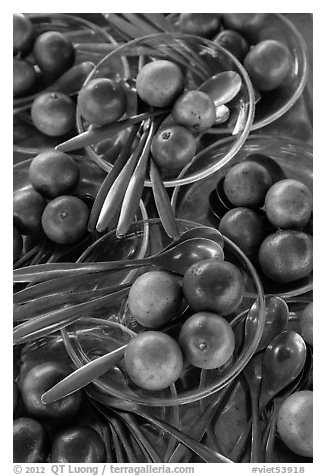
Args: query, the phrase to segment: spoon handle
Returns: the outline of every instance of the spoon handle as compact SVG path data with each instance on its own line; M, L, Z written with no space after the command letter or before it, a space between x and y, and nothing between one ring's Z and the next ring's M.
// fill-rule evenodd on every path
M67 152L71 151L95 144L119 132L124 129L128 128L149 118L161 115L166 114L166 110L158 110L139 114L128 119L121 120L108 125L103 126L90 129L56 146L55 149L63 152Z
M269 429L267 437L267 439L265 447L265 462L270 463L274 462L273 461L273 456L274 446L276 431L276 425L278 412L278 408L274 407L272 416L270 420Z
M111 170L106 177L103 182L97 194L93 205L91 210L89 219L88 224L88 229L90 232L94 232L96 228L96 224L98 220L102 207L108 193L114 182L125 165L127 160L130 153L130 150L136 136L140 124L135 124L132 128L127 140Z
M155 204L164 229L168 236L174 239L177 239L180 233L179 233L177 225L170 201L168 194L165 188L160 174L155 162L151 159L150 170L150 179L152 183L153 192Z
M259 414L258 399L258 394L250 388L250 393L252 413L252 425L251 442L251 446L250 463L259 463L263 462L263 456L261 442L260 418Z
M113 298L119 297L126 294L126 290L123 290L96 298L92 299L91 301L66 307L46 313L38 317L22 323L16 326L13 331L13 343L15 345L48 335L80 318L82 314L107 306Z
M125 195L129 183L144 146L147 140L149 131L148 130L143 133L139 142L135 149L115 180L109 190L104 202L96 225L96 229L98 232L102 232L106 230L110 222L118 210Z
M84 263L54 263L30 266L14 270L14 274L13 279L14 283L23 282L41 282L58 278L72 276L82 276L86 274L103 272L120 269L135 268L154 264L154 260L152 256L146 258L131 260L123 260L108 262Z
M156 129L157 122L153 120L150 127L143 150L127 187L122 203L119 219L116 232L117 237L123 237L127 232L131 223L135 216L137 211L144 187L145 175L146 175L152 139Z
M88 363L78 369L59 382L42 395L41 399L43 403L47 404L52 403L69 395L75 392L89 384L95 379L102 375L123 358L124 352L127 344Z

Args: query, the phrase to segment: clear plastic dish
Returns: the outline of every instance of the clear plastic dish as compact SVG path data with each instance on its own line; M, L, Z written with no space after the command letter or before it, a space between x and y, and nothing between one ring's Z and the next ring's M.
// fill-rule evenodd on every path
M218 227L219 220L210 212L209 196L220 178L225 175L229 167L245 159L247 155L254 153L264 154L274 159L282 168L288 178L292 178L304 182L312 191L313 185L313 153L310 145L291 138L269 135L250 135L242 148L227 167L202 181L185 187L176 187L172 196L172 206L178 218L196 221L209 226ZM307 277L289 284L279 284L275 283L260 275L266 295L275 295L287 298L303 294L313 289L312 273ZM222 139L213 152L204 159L209 162L217 159L212 156L223 157L224 149L232 139ZM196 169L197 165L195 162L192 166Z
M32 13L26 14L33 24L38 35L46 31L57 31L66 34L76 47L75 64L81 63L85 61L90 61L96 64L99 59L99 55L87 54L77 46L86 43L115 43L113 37L103 28L87 20L71 14L57 13ZM21 108L36 93L41 93L45 88L50 86L50 84L40 81L37 88L33 93L33 95L20 97L13 100L14 113L13 124L13 147L14 151L31 155L36 154L45 149L54 147L64 139L61 137L53 137L47 136L34 127L30 115L30 108ZM33 64L34 60L31 53L26 59ZM77 134L75 129L70 132L69 136Z
M73 192L74 195L78 196L84 200L91 206L102 183L105 177L105 173L93 163L83 156L71 155L78 165L80 172L80 178L78 183ZM135 258L139 258L143 257L147 248L148 234L145 227L140 229L138 236L134 232L133 239L128 241L129 247L121 248L117 238L111 233L104 235L100 240L104 239L108 243L111 250L122 259L128 256ZM32 158L19 163L13 167L13 193L32 187L29 180L29 168ZM99 238L99 234L94 234L80 248L78 245L78 250L72 254L63 254L65 260L74 259L79 257L81 253L91 253L92 248L90 244ZM147 213L143 201L140 201L138 211L134 220L143 220L147 219ZM56 245L53 250L59 252L60 250L64 251L64 245ZM24 253L27 245L29 247L27 237L24 237ZM41 237L38 244L34 239L33 246L41 245ZM109 239L107 241L107 235L109 235ZM127 235L126 241L129 239Z
M169 187L190 183L204 178L215 172L228 163L244 143L252 124L254 113L254 95L250 80L245 70L235 57L224 49L205 39L196 36L170 33L163 33L146 36L129 42L119 47L101 60L87 78L84 85L96 78L109 77L118 81L126 81L132 89L133 80L137 77L139 65L157 59L168 59L176 63L185 71L186 89L196 89L205 81L217 73L225 71L235 71L240 75L242 82L241 89L232 102L230 117L226 123L212 128L217 130L219 134L234 134L235 140L225 152L223 158L217 162L207 165L205 161L201 160L201 166L195 174L189 173L179 179L174 176L164 176L164 186ZM113 167L110 158L113 149L119 141L125 142L125 131L120 135L116 135L106 150L98 145L88 146L86 150L90 158L102 168L108 172ZM77 106L77 126L80 134L90 127L81 117ZM135 104L125 116L129 116L136 113ZM151 181L147 178L144 185L151 186ZM136 103L136 93L133 103ZM213 135L209 135L212 140Z
M265 321L265 307L263 291L259 277L247 257L230 240L225 239L224 251L226 259L236 264L241 271L250 275L255 288L259 310L258 326L252 340L242 347L238 347L230 362L223 368L212 370L201 370L190 365L185 365L181 376L172 387L162 391L151 392L143 390L130 382L124 371L123 360L115 368L93 382L99 392L107 398L112 397L151 407L170 406L195 402L216 392L232 381L243 369L252 356L256 349L262 333ZM100 355L113 349L111 340L106 338L106 334L118 333L120 343L127 343L132 337L134 332L142 332L139 326L134 326L126 303L127 291L123 297L112 298L112 302L95 315L99 319L94 331L93 315L86 315L61 331L68 352L76 366L80 367L90 360L94 354ZM146 221L149 227L149 241L147 254L152 254L160 250L171 241L166 235L161 224L158 219L150 219ZM177 220L181 231L199 225L185 220ZM235 330L241 321L232 315L228 316ZM99 243L98 254L102 257L102 247ZM236 311L237 316L244 310L242 308ZM176 329L172 332L178 332L179 327L176 320ZM93 246L93 255L94 260L96 246ZM248 302L244 302L245 310L248 306ZM146 268L142 268L139 272L145 272Z

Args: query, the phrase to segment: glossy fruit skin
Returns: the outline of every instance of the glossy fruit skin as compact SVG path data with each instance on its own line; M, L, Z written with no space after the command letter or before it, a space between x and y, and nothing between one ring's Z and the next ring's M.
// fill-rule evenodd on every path
M280 437L285 444L293 451L297 454L307 457L313 457L313 392L308 390L296 392L289 396L282 404L279 410L277 421L277 429Z
M55 436L52 445L50 455L50 461L56 463L100 463L104 462L105 456L105 446L99 434L95 430L90 427L84 426L76 426L71 428L66 429Z
M124 91L120 84L108 78L96 78L98 79L93 79L79 91L77 103L80 114L88 123L99 126L111 123L117 120L125 113L127 105L127 99Z
M29 169L29 179L33 187L44 196L50 198L54 198L72 191L78 183L80 174L78 165L76 163L68 154L54 150L48 150L37 155L31 162Z
M156 331L146 331L135 336L127 345L124 356L124 360L127 373L130 379L141 388L154 391L164 389L168 387L177 380L181 373L183 365L183 358L181 350L177 342L168 335L162 332Z
M68 95L58 92L48 92L39 95L33 102L31 108L31 118L36 128L45 135L53 137L59 137L66 134L74 128L75 124L75 113L76 107L74 102Z
M182 168L192 160L196 153L197 146L195 138L189 130L184 127L177 125L172 125L172 126L161 129L157 132L153 138L151 146L151 150L154 160L160 167L172 170L177 170Z
M196 90L192 90L185 93L177 99L172 108L172 116L176 123L188 128L194 133L200 133L212 127L216 119L216 112L214 104L210 97L204 92Z
M292 56L287 46L275 40L265 40L258 43L251 48L245 58L243 63L249 75L254 87L260 91L270 91L281 85L290 74L292 67Z
M178 65L170 61L164 60L157 60L146 64L139 72L136 79L136 91L140 98L148 104L155 107L165 107L171 105L182 92L184 88L184 78L181 70Z
M181 13L179 17L179 30L183 33L199 36L206 38L210 38L219 31L220 23L220 15L216 14L208 13Z
M21 59L15 58L13 60L13 97L17 96L24 95L30 92L33 88L35 84L36 80L36 73L32 65L26 61Z
M260 246L258 257L260 265L264 274L275 282L284 283L288 283L306 277L312 272L313 266L313 241L311 236L301 231L289 230L281 230L267 236Z
M41 220L42 214L46 204L44 197L38 192L31 187L15 192L13 198L13 217L15 226L20 233L24 235L37 234L42 231Z
M41 400L41 396L48 390L68 375L70 371L67 367L60 363L56 362L44 362L33 367L27 372L22 381L20 387L22 400L28 416L34 417L41 421L64 421L69 419L76 415L81 405L82 399L82 392L78 391L59 400L50 404L44 404Z
M189 305L194 311L199 312L204 311L213 312L223 316L231 313L241 304L244 294L244 281L241 273L236 266L229 262L212 259L198 261L186 271L183 281L183 291L185 298Z
M249 46L245 38L239 33L233 30L222 30L213 40L214 43L224 48L234 55L241 63L249 50Z
M13 13L13 54L15 55L20 52L21 54L25 55L30 52L33 44L34 38L34 27L32 23L29 18L25 15L20 13Z
M36 38L33 49L33 53L36 61L41 70L53 78L60 76L74 64L75 56L75 50L73 45L69 39L62 33L55 31L48 31L43 33Z
M236 207L249 207L258 208L264 204L265 196L272 183L272 179L266 168L257 163L249 161L243 161L230 168L225 177L224 184L224 191L229 201Z
M23 239L21 235L15 226L13 226L13 263L15 263L20 257L22 253L23 249Z
M218 228L221 233L233 241L245 254L249 256L256 252L264 238L266 233L264 220L253 210L243 207L236 207L227 212L222 218Z
M301 334L305 341L312 346L313 346L313 302L311 302L304 308L300 315L300 320Z
M13 425L13 463L41 463L45 462L49 451L49 439L46 431L42 424L35 420L30 418L21 417L14 420Z
M274 184L268 191L265 198L265 212L268 219L273 225L279 228L303 228L309 221L312 213L313 205L313 199L312 194L306 185L299 181L291 179L285 179Z
M253 41L255 37L261 28L266 17L266 13L223 13L222 16L222 20L225 27L232 30L235 30L243 34L248 40Z
M201 312L190 316L182 326L179 336L179 342L183 351L186 360L196 367L207 369L214 369L222 366L228 362L234 352L235 344L235 339L233 331L229 323L222 316L208 312Z
M86 235L87 231L87 226L89 215L89 210L87 206L82 200L77 197L68 195L64 195L53 199L46 206L42 215L42 225L44 232L49 239L58 244L71 244L76 243Z
M263 154L257 153L252 153L254 154L250 154L244 159L247 161L253 161L258 163L266 168L270 174L273 182L274 183L287 178L286 177L286 176L283 169L281 167L275 160L268 156Z
M156 328L168 322L178 314L182 301L182 288L175 276L165 271L150 271L138 277L131 286L128 297L128 305L132 316L142 325L148 328Z

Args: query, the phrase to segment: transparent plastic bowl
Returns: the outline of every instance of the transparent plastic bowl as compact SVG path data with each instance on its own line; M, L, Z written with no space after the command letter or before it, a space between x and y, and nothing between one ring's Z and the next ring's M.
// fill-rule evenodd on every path
M264 39L274 39L283 43L289 48L293 61L291 72L283 83L279 87L272 91L265 91L261 92L261 98L255 107L255 115L251 130L254 131L262 128L272 123L281 117L293 106L300 97L306 85L309 74L309 67L306 44L304 39L298 30L293 24L285 15L276 13L266 13L262 25L261 30L256 33L256 39L252 31L251 43L253 44ZM179 14L173 14L169 16L170 21L178 28L179 22Z
M146 36L129 42L116 49L101 60L87 78L84 85L95 78L110 77L116 81L127 80L132 83L138 73L139 65L157 59L168 59L178 64L185 73L186 89L196 89L205 81L215 74L225 71L236 71L242 79L242 87L230 106L231 114L227 123L214 127L220 135L224 129L230 134L234 133L235 140L226 151L222 159L217 162L208 164L201 160L201 166L195 174L187 174L180 179L175 176L164 177L164 185L168 187L190 183L206 177L215 172L228 163L243 144L248 134L252 124L254 113L254 95L250 80L245 70L235 57L224 49L205 39L196 36L170 33L163 33ZM95 145L86 147L86 151L91 159L106 171L110 171L112 167L110 160L114 148L118 146L119 142L125 142L125 130L122 134L114 136L107 149ZM90 126L82 119L77 106L77 125L79 133L84 132ZM126 118L136 114L136 93L134 93L134 101L127 110ZM151 181L147 178L144 185L151 186Z
M183 187L176 187L172 196L172 206L178 218L196 221L209 226L218 227L219 221L210 211L209 195L214 190L219 179L225 175L231 166L245 159L249 154L256 153L264 154L275 160L283 169L287 177L298 180L306 184L312 192L313 186L313 151L310 145L291 138L274 135L250 135L242 148L227 167L202 181ZM307 277L291 283L283 284L274 283L261 274L261 278L266 295L277 295L286 299L295 296L311 291L313 287L312 273ZM233 138L228 138L220 141L211 156L205 157L208 162L216 160L214 156L223 157L225 148L229 147L228 143ZM195 170L197 166L195 162L193 166Z
M79 168L80 174L79 182L71 193L86 201L91 206L106 175L103 171L85 157L71 154L71 156L76 162ZM108 233L99 238L97 233L92 236L90 240L103 240L109 244L111 250L122 259L129 257L138 258L143 257L147 248L148 238L147 226L145 224L143 227L139 226L139 232L137 236L133 233L133 240L129 240L129 246L122 248L117 239L112 233ZM13 193L32 187L29 178L29 167L32 159L28 159L13 166ZM134 220L146 220L148 216L143 202L141 199L138 210ZM79 254L73 253L78 258L80 254L84 257L86 252L91 253L93 248L88 244L82 247L78 246ZM64 245L56 245L54 250L60 251L60 249L64 250ZM24 237L24 247L28 243L27 237ZM64 258L69 261L69 254L65 254ZM37 244L34 239L33 246ZM128 234L125 241L128 241ZM109 239L106 238L109 234Z
M249 273L253 280L257 296L259 312L258 325L254 336L243 348L237 347L234 355L230 362L223 368L212 370L203 370L197 369L188 364L185 365L181 377L169 389L153 392L145 391L130 382L124 371L123 360L114 369L97 379L93 383L103 396L121 399L138 404L154 407L161 406L170 406L195 402L220 390L234 379L243 369L254 353L261 337L265 322L265 307L263 291L259 277L247 257L230 240L225 239L224 251L226 259L235 263L242 272ZM100 355L116 348L112 344L110 335L114 332L121 336L117 339L121 344L125 344L133 337L134 333L142 332L141 327L133 324L133 319L130 315L126 301L128 289L124 297L113 298L111 303L102 310L102 315L96 314L99 319L94 329L93 315L87 315L61 331L68 352L76 366L80 367L93 358L94 354ZM149 227L149 244L147 253L152 254L159 251L171 241L166 235L158 218L147 220ZM178 220L180 231L197 226L195 223L183 220ZM238 318L230 315L229 319L236 330L240 322ZM250 305L248 301L243 303L244 308L240 308L236 313L242 313L243 309L247 309ZM146 267L139 272L145 272L150 268ZM102 256L101 246L98 250ZM179 332L177 326L174 332Z
M113 37L103 28L85 19L70 14L58 13L30 13L26 14L33 24L37 35L47 31L57 31L67 35L70 40L75 44L92 43L116 43ZM31 155L41 152L42 150L54 147L62 141L63 137L53 137L47 136L34 127L30 115L30 108L14 114L13 125L13 147L14 151ZM76 48L75 65L85 61L92 61L95 65L101 56L91 54L87 54L80 49ZM20 107L22 100L27 100L30 96L22 96L24 97L14 98L13 103L14 110ZM40 84L36 92L42 93L43 89L51 85L47 83ZM26 59L33 64L34 60L31 53ZM71 136L77 133L76 128L67 135Z
M289 49L291 53L293 61L291 72L283 83L277 88L270 92L265 91L261 93L261 100L256 104L254 121L252 126L251 131L255 131L264 127L282 117L286 112L290 110L300 97L306 85L309 74L309 66L307 54L307 47L304 39L293 23L282 14L272 13L266 16L262 29L262 38L270 39L275 39L284 43Z

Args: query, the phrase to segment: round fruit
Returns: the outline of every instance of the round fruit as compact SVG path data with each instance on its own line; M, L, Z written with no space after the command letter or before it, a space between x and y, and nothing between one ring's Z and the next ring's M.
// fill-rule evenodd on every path
M223 318L216 314L208 312L200 312L189 317L183 325L179 335L179 342L183 351L186 360L196 367L207 369L214 369L222 366L228 362L234 352L235 344L235 339L233 331L229 323Z
M168 335L162 332L154 331L148 331L137 335L127 345L124 356L124 360L127 373L130 379L141 388L154 391L164 389L168 387L177 380L181 373L183 366L183 358L181 350L177 342Z
M13 226L13 263L15 263L20 257L22 253L23 247L23 239L21 235L15 226Z
M313 392L308 390L304 391L298 391L289 396L282 404L279 410L277 420L277 429L280 437L285 444L294 452L302 456L309 457L313 457Z
M80 173L79 172L79 168L75 161L67 154L56 150L48 150L37 155L32 161L29 168L29 179L34 188L46 197L53 198L68 193L74 189L78 182Z
M250 154L244 159L247 161L251 161L256 162L266 168L270 174L273 182L274 183L278 181L282 180L286 178L286 176L283 170L279 164L273 159L270 157L263 154L257 153L252 153L254 154Z
M36 80L36 73L32 65L26 61L20 59L14 58L13 63L13 96L17 96L26 94L30 92L33 88L35 84Z
M13 211L14 225L20 233L24 235L37 234L42 231L41 220L43 211L46 205L46 201L42 195L31 187L15 192L13 198Z
M184 295L190 307L195 311L208 311L215 312L223 316L231 313L241 304L244 294L244 280L241 273L236 266L229 262L212 259L206 259L193 264L185 273L183 281L183 289Z
M172 170L177 170L182 168L192 160L196 153L196 149L197 147L195 138L189 130L184 127L177 125L172 125L172 126L161 129L157 132L153 138L151 146L151 150L154 160L160 167Z
M234 242L246 255L251 255L256 252L265 236L265 227L264 220L253 210L243 207L237 207L227 212L222 218L219 225L219 231Z
M34 38L34 27L32 23L29 18L25 15L20 13L13 13L13 54L16 55L17 53L26 54L31 50L33 44Z
M175 103L172 110L172 115L176 123L188 128L195 133L200 133L212 127L216 119L216 112L214 104L211 98L204 92L196 90L191 90L179 97Z
M220 17L218 14L206 13L181 13L179 17L179 28L181 32L189 34L203 37L207 38L211 38L218 30L220 26Z
M224 48L234 55L238 60L242 62L249 49L249 45L243 36L239 33L233 30L224 30L218 34L213 40L214 43Z
M100 463L104 462L106 452L104 444L96 430L86 426L77 426L65 430L55 436L52 445L50 455L50 461L57 463Z
M45 135L55 137L65 135L75 127L75 113L76 107L74 101L68 96L59 92L48 92L39 95L33 102L31 108L31 117L35 127Z
M98 126L111 123L117 120L125 113L127 105L126 95L120 84L108 78L98 78L92 80L79 91L77 103L81 115L85 120L91 124Z
M34 43L33 52L36 62L42 71L54 78L61 75L73 65L75 58L75 50L70 40L62 33L55 31L47 31L38 36Z
M313 266L313 241L311 236L300 231L288 230L283 230L274 233L266 237L262 243L259 250L259 262L262 270L266 276L276 282L285 283L294 281L306 277L312 272Z
M268 219L274 226L281 228L300 228L304 226L308 223L312 213L313 203L312 195L309 189L306 185L299 181L291 179L285 179L274 184L267 193L265 199L265 212Z
M87 206L82 200L77 197L67 195L63 195L54 199L47 204L42 215L42 225L44 232L51 241L60 244L71 244L76 243L86 235L87 231L87 226L89 215L89 210Z
M263 23L265 19L266 15L265 13L225 13L222 15L222 19L224 26L228 29L235 30L245 35L249 40L253 40L262 27Z
M25 408L28 415L36 418L39 420L56 420L63 421L73 417L78 411L81 405L82 399L82 394L80 390L76 392L50 404L44 404L41 400L42 395L70 373L66 366L57 362L45 362L32 367L26 374L23 379L20 386L22 400Z
M313 302L311 302L305 307L300 316L301 335L308 344L313 345Z
M241 207L259 207L263 205L266 193L272 184L272 179L265 167L255 162L247 161L243 161L230 168L225 177L224 184L224 190L228 199L234 206Z
M138 277L131 286L128 297L128 303L131 314L141 325L150 328L156 328L168 322L178 314L182 300L182 289L176 277L164 271L150 271Z
M244 65L255 88L261 91L269 91L274 89L281 85L290 74L292 66L292 56L287 46L275 40L265 40L258 43L250 49L244 60Z
M49 440L45 428L37 421L33 419L24 417L14 420L13 425L13 463L41 463L45 462L49 451Z
M136 79L136 90L141 99L150 105L156 107L165 107L171 105L182 92L184 88L184 80L182 72L178 65L170 61L164 60L157 60L146 64L139 72Z

